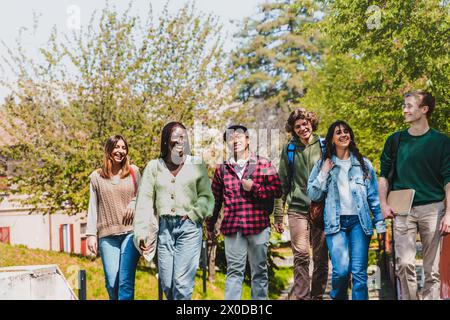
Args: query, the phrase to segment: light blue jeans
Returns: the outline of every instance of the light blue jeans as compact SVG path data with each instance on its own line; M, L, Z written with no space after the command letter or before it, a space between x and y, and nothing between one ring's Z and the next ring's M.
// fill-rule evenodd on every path
M227 272L225 290L225 300L240 300L242 293L242 286L244 278L247 256L248 254L251 272L251 295L253 300L267 300L268 294L268 277L267 256L270 234L270 227L268 227L258 234L245 236L239 232L235 234L225 236L225 250L227 265Z
M350 272L352 276L352 300L368 300L367 272L368 264L368 250L371 237L364 232L357 215L351 215L349 216L340 216L340 231L326 236L326 239L332 264L332 288L330 295L332 299L340 300L344 300L348 299L348 289Z
M99 243L99 248L103 266L105 277L106 288L109 295L110 300L134 300L135 277L136 269L140 256L140 254L134 245L132 232L127 234L119 235L113 235L100 238Z
M193 292L197 267L198 269L202 242L202 225L189 219L183 220L179 217L174 217L162 216L160 220L157 249L158 251L158 266L162 289L165 295L168 300L191 300Z

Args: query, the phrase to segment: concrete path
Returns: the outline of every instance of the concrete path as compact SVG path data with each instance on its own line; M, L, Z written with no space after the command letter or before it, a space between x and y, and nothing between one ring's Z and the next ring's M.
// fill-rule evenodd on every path
M372 278L369 273L369 300L380 300L380 290L376 289L375 280L374 280L372 285L370 282ZM288 256L284 258L286 259L275 258L274 261L275 264L280 267L293 267L293 256ZM329 295L331 290L331 277L332 267L330 261L329 268L327 286L324 298L324 300L331 300ZM287 300L290 291L293 285L293 276L289 282L288 286L283 291L278 300ZM419 284L419 288L421 288L422 265L422 261L418 259L416 266L418 276ZM311 260L310 269L310 275L312 275L312 271L313 267L312 261ZM351 299L351 292L349 292L349 299Z

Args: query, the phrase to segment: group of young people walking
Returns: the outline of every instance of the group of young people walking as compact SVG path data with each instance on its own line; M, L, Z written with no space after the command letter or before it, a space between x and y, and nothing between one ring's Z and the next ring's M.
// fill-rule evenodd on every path
M328 276L329 258L332 266L332 299L348 299L349 278L352 282L352 300L368 299L367 275L369 246L374 230L381 236L386 232L385 219L394 219L395 245L401 299L418 299L415 272L416 238L418 231L423 245L423 256L425 276L424 299L439 299L439 261L441 235L450 232L450 138L429 127L428 120L435 107L435 100L429 93L418 91L405 95L404 116L410 128L393 134L386 141L381 158L381 170L379 182L371 162L359 152L351 126L344 121L336 121L329 127L325 139L316 134L319 122L315 113L302 108L291 112L285 127L292 137L281 151L279 169L275 169L271 161L250 151L250 138L246 127L239 125L229 126L222 136L231 156L217 166L211 182L204 162L191 154L185 125L172 121L162 129L160 156L148 162L141 177L139 169L130 163L128 145L125 138L119 135L111 137L105 145L103 167L91 173L88 218L88 248L95 254L99 251L104 267L106 286L110 299L133 299L136 267L141 254L150 261L156 255L162 289L167 299L180 300L191 299L201 250L204 224L209 240L223 233L227 266L225 300L240 300L247 260L251 271L251 297L256 300L268 298L268 273L267 256L271 227L270 215L274 213L273 229L281 233L287 216L294 260L294 284L288 298L302 300L323 299ZM415 194L410 214L398 215L387 203L388 190L415 189ZM310 250L312 246L313 271L310 278ZM219 231L216 224L223 208L223 215ZM312 214L314 208L319 208L319 219Z

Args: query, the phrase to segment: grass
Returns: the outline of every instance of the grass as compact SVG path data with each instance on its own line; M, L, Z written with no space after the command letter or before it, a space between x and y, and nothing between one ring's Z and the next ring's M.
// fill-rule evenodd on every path
M87 278L87 296L88 300L106 300L108 297L104 283L104 275L102 265L100 258L93 261L89 258L78 255L37 249L30 249L23 245L16 246L0 243L0 267L32 265L42 265L55 264L59 267L74 290L77 294L77 278L78 270L86 270ZM137 269L136 275L135 296L136 300L154 300L158 299L158 290L155 270L145 265L142 258ZM196 278L193 296L193 300L224 300L225 277L224 273L216 272L216 279L215 283L207 282L207 293L203 294L201 271L198 271ZM291 268L280 268L276 273L275 279L271 279L271 288L275 288L269 294L270 299L277 299L282 290L287 284L292 272ZM242 297L245 301L251 298L251 290L248 283L244 283Z
M288 285L290 279L293 278L293 269L290 267L279 267L275 272L275 279L272 279L272 280L269 286L270 287L269 292L269 299L274 300L279 298L280 294L284 288L285 289Z

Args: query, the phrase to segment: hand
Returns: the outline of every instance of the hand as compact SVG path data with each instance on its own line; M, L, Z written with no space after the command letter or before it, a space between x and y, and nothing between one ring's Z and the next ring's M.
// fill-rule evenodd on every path
M250 191L253 185L253 181L250 179L242 179L242 185L245 191Z
M87 242L88 250L94 254L97 255L98 244L97 243L97 236L89 235L87 238Z
M208 240L212 240L213 241L220 235L220 231L215 228L213 229L215 230L209 231L211 230L206 230L206 236Z
M134 210L130 208L128 208L125 213L123 217L123 225L127 226L128 225L132 225L134 216Z
M278 223L274 224L274 226L275 230L279 233L283 233L284 231L284 223Z
M335 165L331 160L329 157L328 159L326 159L322 165L321 171L325 174L328 174L330 171Z
M450 213L446 213L442 219L440 225L440 229L441 234L449 234L450 232Z
M383 217L386 219L391 219L395 218L395 214L391 207L389 205L385 204L383 205L381 205L381 209Z
M148 251L152 249L152 246L146 244L144 240L140 239L142 240L139 240L139 247L143 252Z

